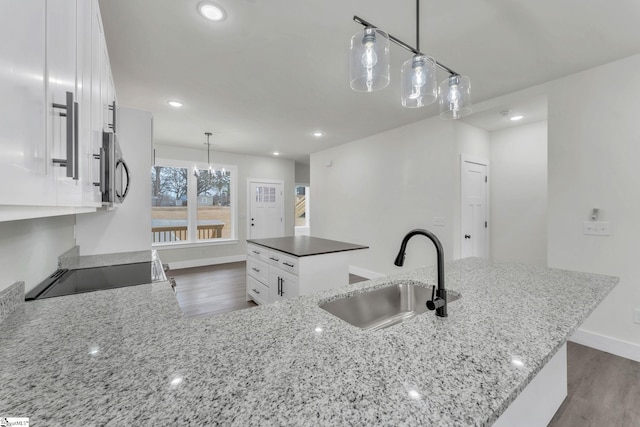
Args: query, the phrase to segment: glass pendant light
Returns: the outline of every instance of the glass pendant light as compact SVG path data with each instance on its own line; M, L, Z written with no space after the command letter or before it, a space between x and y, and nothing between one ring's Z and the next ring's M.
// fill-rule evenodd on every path
M367 27L354 35L351 40L350 55L350 85L353 90L365 92L370 92L382 89L389 85L390 78L389 43L389 39L386 33L376 28L371 27Z
M404 62L401 72L401 99L403 107L412 108L419 108L433 103L437 98L436 64L434 59L426 55L418 54Z
M472 113L470 94L470 77L453 74L439 84L440 112L440 117L444 119L458 119L467 116Z

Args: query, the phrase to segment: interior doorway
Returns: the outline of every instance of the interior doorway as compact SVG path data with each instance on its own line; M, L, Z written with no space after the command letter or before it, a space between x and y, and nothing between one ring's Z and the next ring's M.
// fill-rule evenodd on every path
M481 159L476 159L462 155L461 160L461 253L461 258L472 257L488 258L489 254L487 193L488 183L488 161Z
M284 181L253 179L249 179L248 183L249 213L247 239L258 239L284 236L284 202L283 193Z
M308 185L300 184L296 184L295 191L295 210L294 214L295 226L295 235L310 235L310 188Z

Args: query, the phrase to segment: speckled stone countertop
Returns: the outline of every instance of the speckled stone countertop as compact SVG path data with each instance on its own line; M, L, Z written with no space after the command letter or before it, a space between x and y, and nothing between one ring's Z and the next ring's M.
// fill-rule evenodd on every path
M617 283L617 278L475 259L466 259L446 264L447 287L461 293L463 297L449 305L449 318L438 318L429 312L392 327L374 332L357 329L317 307L322 301L403 280L433 285L433 268L423 268L405 274L364 282L344 288L208 318L183 318L167 282L57 298L26 303L3 322L0 334L0 411L4 417L28 416L32 426L145 425L390 425L485 426L493 422ZM520 367L510 363L515 355L524 363Z

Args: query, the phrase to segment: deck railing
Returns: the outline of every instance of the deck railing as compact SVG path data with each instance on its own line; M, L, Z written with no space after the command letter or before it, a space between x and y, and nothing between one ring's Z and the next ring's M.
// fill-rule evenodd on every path
M188 231L187 226L165 226L161 227L152 227L152 239L153 243L175 242L188 240ZM198 240L202 240L220 238L222 237L222 230L225 224L218 224L214 225L197 225L197 236Z

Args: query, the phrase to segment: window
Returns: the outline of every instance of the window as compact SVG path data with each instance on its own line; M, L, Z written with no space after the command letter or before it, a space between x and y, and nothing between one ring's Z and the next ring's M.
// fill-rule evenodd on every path
M237 167L227 165L212 165L211 169L204 165L189 165L185 162L158 160L156 165L151 169L152 195L152 241L154 245L175 245L202 242L215 242L236 240L236 189Z

